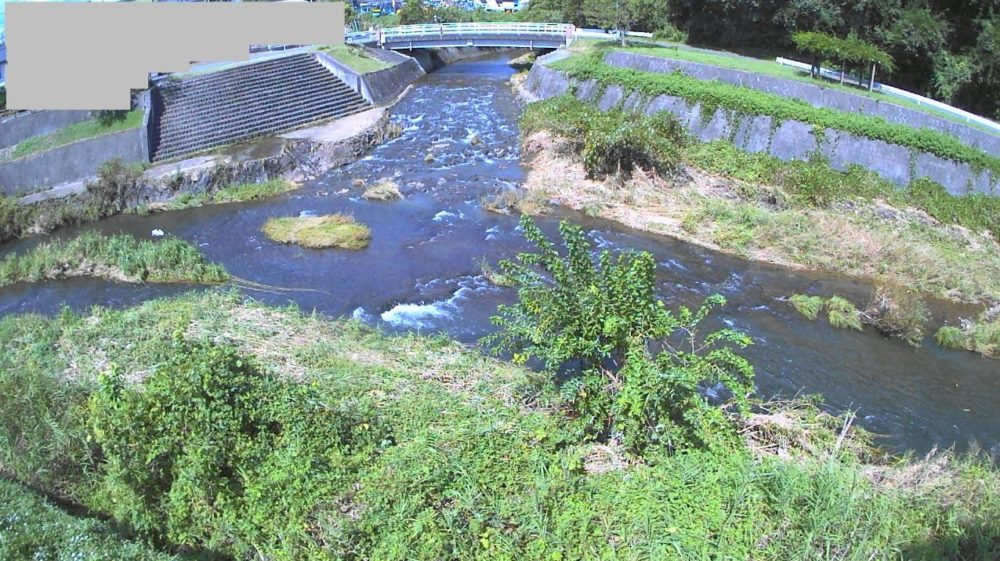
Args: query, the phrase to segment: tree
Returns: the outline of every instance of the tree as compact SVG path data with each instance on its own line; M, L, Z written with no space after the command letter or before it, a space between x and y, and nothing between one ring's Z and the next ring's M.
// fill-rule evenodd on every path
M536 359L553 375L572 365L577 375L563 385L564 396L591 437L621 443L635 453L654 445L673 450L688 447L710 447L732 435L731 425L723 409L710 403L701 391L703 385L721 385L729 391L736 410L745 412L753 385L753 368L733 350L749 346L749 337L728 328L702 335L699 326L715 307L725 304L722 296L710 296L697 311L683 307L674 314L656 297L655 260L646 252L601 253L595 260L583 230L565 221L559 225L564 248L560 251L526 215L520 223L525 236L539 251L519 255L515 261L501 261L500 269L519 286L517 304L500 307L492 322L501 330L483 341L497 352L511 351L516 363Z
M431 21L432 14L432 10L427 7L423 0L406 0L405 4L397 13L401 25L426 23Z
M828 32L832 32L841 27L844 22L840 3L835 0L792 0L779 10L775 18L775 22L787 29L792 31L805 30L818 30Z
M853 34L845 38L840 38L824 33L811 31L794 33L793 39L798 49L812 57L812 73L815 78L822 61L827 60L839 62L841 67L841 83L844 82L845 71L848 64L858 67L859 86L863 85L861 82L866 64L872 64L872 72L869 88L873 85L876 65L880 65L890 72L894 67L894 62L891 56L874 45L861 40Z
M583 14L588 24L595 25L604 29L614 29L619 33L622 45L626 46L626 35L639 21L651 21L657 19L657 15L664 11L665 3L657 0L585 0L583 4Z

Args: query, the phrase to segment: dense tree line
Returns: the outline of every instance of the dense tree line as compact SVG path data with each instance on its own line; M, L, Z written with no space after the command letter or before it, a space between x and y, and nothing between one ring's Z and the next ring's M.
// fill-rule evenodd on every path
M548 19L560 19L583 26L616 27L612 22L627 20L633 29L655 31L673 26L686 31L692 44L743 50L763 55L790 54L795 52L792 34L798 31L821 31L842 37L853 36L876 45L894 58L897 67L887 81L896 85L949 102L987 116L1000 117L1000 0L673 0L658 2L642 0L532 0L530 11Z

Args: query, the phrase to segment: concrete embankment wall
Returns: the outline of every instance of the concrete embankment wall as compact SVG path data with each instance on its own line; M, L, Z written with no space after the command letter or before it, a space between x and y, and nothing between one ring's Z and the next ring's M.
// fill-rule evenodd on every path
M415 49L411 51L401 51L416 58L427 73L458 61L485 56L491 54L506 51L523 50L525 49L484 47L445 47L430 49Z
M715 80L785 97L799 99L817 107L825 107L841 111L861 113L881 118L887 121L917 128L929 128L945 132L954 136L962 142L996 156L1000 156L1000 137L970 126L899 105L809 83L698 63L624 52L613 51L607 54L604 60L609 65L649 72L668 73L678 71L701 80Z
M818 131L810 124L792 120L778 121L768 116L742 115L720 108L711 113L703 113L701 105L676 96L660 95L648 100L638 91L627 91L618 86L602 87L594 80L584 81L575 80L542 64L534 64L524 87L532 98L544 99L571 92L579 99L592 102L605 111L615 108L651 115L661 111L668 111L676 115L694 137L701 141L727 140L747 152L764 152L786 161L807 159L815 154L826 158L835 169L846 170L853 165L861 165L902 187L921 176L942 184L951 194L959 195L976 192L1000 197L1000 178L992 176L988 171L975 169L970 165L945 159L935 155L829 128Z
M6 162L0 162L0 194L5 195L27 194L47 189L58 184L96 175L100 167L107 161L118 158L128 163L149 162L149 149L148 134L144 125L132 129L82 140ZM90 112L46 111L38 114L49 114L41 129L50 132L59 128L46 130L48 124L69 118L63 113L86 113ZM149 103L148 92L143 92L138 98L138 108L144 108L148 113Z
M67 111L37 111L18 113L0 119L0 148L7 148L31 137L52 132L64 127L84 121L92 118L92 111Z
M406 87L425 74L424 70L416 59L390 50L381 51L379 58L391 62L392 66L377 71L360 74L332 57L321 52L317 54L318 60L339 78L374 105L380 105L390 102L400 95Z
M265 142L267 154L258 154L259 146L247 145L247 154L239 153L223 156L205 156L176 164L164 164L146 171L127 202L130 207L166 202L182 193L201 194L212 193L224 187L235 184L263 182L276 179L285 179L298 182L312 180L332 169L355 161L372 148L385 140L388 112L382 111L371 122L356 134L346 139L330 142L308 138L291 138L277 137L274 142Z

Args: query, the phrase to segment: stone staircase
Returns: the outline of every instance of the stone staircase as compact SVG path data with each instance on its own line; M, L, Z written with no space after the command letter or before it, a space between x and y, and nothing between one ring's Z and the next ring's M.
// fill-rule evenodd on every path
M371 108L370 104L316 60L311 52L257 62L174 82L165 82L153 89L152 100L155 118L152 128L150 151L154 162L172 159L216 147L285 131L315 122L347 116Z

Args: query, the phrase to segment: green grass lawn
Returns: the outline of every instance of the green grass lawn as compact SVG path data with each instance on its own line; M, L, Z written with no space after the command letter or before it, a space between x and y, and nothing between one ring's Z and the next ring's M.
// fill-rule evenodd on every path
M629 52L705 64L804 82L901 106L955 122L998 136L997 132L974 122L968 122L957 116L906 99L867 90L822 79L814 79L807 73L791 67L781 65L773 60L757 59L737 55L715 54L678 47L635 45L628 48L617 47L612 50Z
M362 50L344 45L331 45L320 48L320 51L329 55L357 72L362 74L376 71L390 67L388 63L366 56Z
M17 144L5 158L11 160L72 143L77 141L140 127L144 114L143 110L138 109L128 112L124 119L116 120L108 124L103 124L94 119L74 124L50 133L29 138Z

